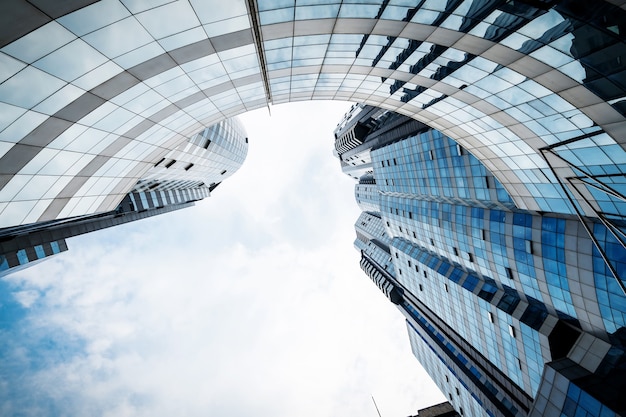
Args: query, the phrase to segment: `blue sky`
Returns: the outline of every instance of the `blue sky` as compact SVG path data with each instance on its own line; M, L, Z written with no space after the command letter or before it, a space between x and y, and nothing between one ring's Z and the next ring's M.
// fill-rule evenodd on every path
M375 397L383 417L405 416L444 399L412 356L402 316L359 268L357 251L353 248L354 224L359 212L353 196L354 182L340 171L339 162L332 155L333 129L350 104L319 102L288 104L260 110L241 116L250 137L249 155L241 170L192 208L71 239L69 252L0 280L1 325L0 415L29 416L173 416L345 416L377 417L370 395Z

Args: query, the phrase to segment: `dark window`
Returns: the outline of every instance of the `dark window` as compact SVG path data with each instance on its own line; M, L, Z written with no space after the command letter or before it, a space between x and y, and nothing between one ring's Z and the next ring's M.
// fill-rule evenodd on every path
M574 345L580 335L580 331L562 320L559 320L548 338L549 342L550 352L553 359L559 359L567 356L568 353Z
M176 163L176 160L171 160L171 161L166 164L165 163L165 168L169 168Z
M544 305L540 302L529 297L529 301L532 301L522 315L520 321L526 324L537 331L543 324L548 315L547 311Z
M512 280L514 280L514 277L512 269L508 267L505 267L507 277Z
M184 171L187 171L195 165L193 163L189 163L184 169L186 170Z
M509 292L504 295L500 300L497 305L498 309L499 309L509 314L513 312L519 303L521 299L517 295Z
M165 159L166 158L163 158L157 162L154 166L156 167L160 165Z
M465 280L462 286L466 289L470 291L473 291L476 287L477 286L479 281L478 278L472 275L468 275Z
M220 174L220 175L224 175L227 171L228 170L223 170Z

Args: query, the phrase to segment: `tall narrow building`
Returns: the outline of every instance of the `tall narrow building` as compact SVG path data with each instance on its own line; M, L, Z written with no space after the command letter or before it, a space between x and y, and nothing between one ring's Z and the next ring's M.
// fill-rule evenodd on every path
M60 218L36 222L23 207L23 202L19 197L10 202L7 215L2 217L3 222L17 225L0 228L0 276L22 269L67 249L67 238L188 207L207 196L224 180L240 168L247 154L248 140L244 126L236 118L226 120L202 130L174 149L165 153L139 180L126 170L130 168L131 172L144 165L127 154L126 169L105 172L90 177L82 188L69 189L49 201L44 201L53 211L58 209ZM41 158L38 162L40 172L58 169L52 161ZM113 210L101 210L111 204L115 204ZM65 170L73 169L66 165ZM110 186L117 181L117 186ZM130 192L124 193L130 187Z
M361 252L361 268L405 316L412 351L461 416L621 415L626 409L623 393L626 386L625 338L626 298L613 271L623 275L626 253L605 224L593 218L580 219L570 214L520 210L498 180L472 154L450 138L407 117L373 107L355 105L335 130L335 149L345 173L358 179L354 195L363 212L357 221L355 248Z

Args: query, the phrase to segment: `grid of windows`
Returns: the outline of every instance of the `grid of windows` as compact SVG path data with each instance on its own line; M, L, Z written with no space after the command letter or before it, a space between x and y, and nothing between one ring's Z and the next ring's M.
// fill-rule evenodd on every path
M593 247L593 265L595 288L602 318L609 332L613 332L618 329L626 326L626 301L624 294L611 273L597 249ZM626 276L626 250L607 229L604 225L598 224L594 228L594 233L597 239L601 242L612 262L613 267L617 269L619 279L623 281Z
M482 415L486 414L490 416L500 415L503 410L492 409L494 401L513 416L518 411L509 401L508 405L495 399L501 397L501 393L494 387L487 393L475 390L477 381L484 382L483 376L460 351L417 310L408 303L402 306L408 313L407 327L412 350L415 356L434 379L437 384L446 392L457 391L451 387L459 383L463 388L457 396L449 397L451 403L457 408L462 407L473 410L473 415Z
M488 283L476 276L465 273L459 268L449 264L445 259L439 259L408 243L393 239L392 244L392 252L401 255L393 262L396 269L410 260L428 272L428 279L410 269L404 274L395 276L397 280L449 326L490 361L506 372L517 385L527 391L530 396L535 394L543 369L542 343L547 346L547 337L537 331L543 322L534 322L531 314L532 306L521 316L529 325L515 319L510 315L519 303L520 295L510 288L504 288L504 296L516 300L512 310L502 302L492 305L503 293L502 289L497 296L486 300L487 296L477 294L475 290ZM531 335L519 341L515 337L515 327ZM530 365L520 361L527 353L531 358ZM477 318L482 316L487 322L482 321ZM536 307L542 305L535 300ZM417 289L423 286L423 293ZM525 375L530 379L524 380Z
M446 201L476 201L480 204L494 205L499 203L503 206L513 207L511 199L500 184L473 155L466 154L458 155L456 142L435 130L431 130L372 151L372 161L375 168L374 173L379 190L383 192L388 191L407 194L428 196Z
M380 222L387 235L383 244L389 248L389 256L384 268L403 291L403 308L418 322L418 312L411 310L419 303L440 322L431 326L432 332L421 337L431 349L441 341L446 349L437 356L444 362L463 388L464 395L477 400L476 404L489 409L489 404L498 404L512 414L531 405L519 399L537 397L546 364L567 354L569 346L559 351L559 344L570 343L562 339L563 326L581 326L576 317L586 320L583 326L596 334L612 332L621 325L624 296L601 260L600 254L592 249L591 239L579 221L569 216L531 212L518 209L507 195L497 193L498 182L480 162L440 133L422 130L419 134L398 137L383 145L367 138L359 150L370 145L373 172L361 178L368 188L365 196L362 183L356 186L356 199L366 196L368 211L378 201ZM594 232L600 237L600 244L613 260L614 267L622 271L623 249L605 227L598 224ZM452 365L458 358L468 368L472 363L495 366L478 385L467 384L462 371ZM427 367L437 368L434 377L444 392L454 393L457 389L441 378L448 372L428 362ZM446 328L453 330L456 340L471 357L459 358L457 347L445 341ZM526 394L504 394L494 384L520 390ZM497 395L497 402L474 396L476 389L483 395ZM588 283L594 279L603 281L596 294ZM457 409L471 407L460 399L453 403ZM363 236L362 247L372 243L370 237ZM597 309L602 319L592 319ZM415 354L421 361L424 357L419 353Z
M557 310L565 312L571 316L576 318L576 314L569 288L567 276L567 269L565 261L565 220L552 217L543 217L542 222L541 245L545 279L553 304Z
M169 162L162 165L157 164L144 174L140 183L134 190L183 189L193 187L209 186L221 182L236 172L243 163L248 151L247 135L243 125L236 119L229 119L209 127L194 135L187 141L165 155L164 160Z
M572 210L556 180L584 172L608 176L602 182L622 190L624 151L617 141L624 127L626 86L624 82L624 37L620 29L626 13L620 7L603 2L572 7L568 1L553 2L549 8L523 3L478 0L408 2L404 0L297 2L290 0L251 2L236 0L224 7L219 1L186 0L150 6L115 0L63 11L58 19L46 18L44 24L24 23L28 27L6 26L0 47L0 106L3 117L0 123L0 166L9 167L0 195L2 219L11 224L58 218L62 213L52 207L58 196L80 191L67 215L114 207L113 199L104 197L129 183L122 178L139 178L168 151L201 129L233 115L269 104L315 98L368 102L419 119L453 138L492 171L520 208L565 213ZM623 202L584 184L586 198L598 199L596 209L613 215L623 212ZM540 150L548 145L569 163L552 173L555 157ZM449 176L440 175L441 195L449 195L454 188ZM27 3L18 1L14 7L17 15ZM78 179L99 176L88 184ZM258 14L251 19L247 13L255 8Z
M12 3L16 16L7 16L0 43L0 227L114 209L122 196L150 171L172 177L160 184L152 177L139 185L136 204L148 205L175 187L203 187L177 175L193 175L203 164L196 156L213 146L203 132L198 144L177 148L200 130L249 109L304 99L356 100L411 116L443 133L432 131L377 151L380 158L354 160L352 175L359 177L373 167L385 175L375 177L382 194L380 223L386 235L377 241L366 226L354 245L368 251L389 269L402 260L397 252L387 258L386 241L405 239L427 249L430 257L414 268L404 266L402 277L418 273L423 294L436 290L440 300L467 297L466 291L478 293L478 298L498 307L468 313L472 317L487 315L495 325L503 310L510 314L527 304L537 307L520 320L535 330L544 314L584 316L590 329L613 331L624 324L624 297L599 255L579 231L566 233L574 222L565 221L566 236L574 236L584 246L574 248L549 236L551 225L514 211L513 207L550 213L573 213L565 194L582 185L583 195L574 194L587 215L620 218L624 209L624 148L620 145L626 127L624 9L608 2L497 2L489 1L323 0L322 2L282 0L228 2L184 0L154 6L123 0L96 2L43 19L43 24L15 18L31 4L21 0ZM624 253L605 229L594 227L600 241L622 276ZM511 356L522 347L511 344L503 361L506 366L535 368ZM516 322L499 323L500 337L520 335ZM517 381L532 391L534 378ZM363 201L372 204L376 198L370 188ZM223 168L214 173L222 177L231 172ZM528 348L531 357L539 350Z

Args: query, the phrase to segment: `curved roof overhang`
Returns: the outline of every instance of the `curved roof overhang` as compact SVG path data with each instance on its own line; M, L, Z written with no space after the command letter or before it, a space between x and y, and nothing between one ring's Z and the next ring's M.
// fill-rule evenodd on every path
M565 2L527 2L545 8L526 18L516 29L495 40L487 40L489 31L508 6L499 1L477 2L488 8L472 12L472 1L436 2L442 10L426 10L424 2L363 2L294 6L294 1L258 2L240 0L227 2L191 0L149 5L129 0L74 3L75 9L23 0L3 3L3 15L9 22L0 33L0 115L0 227L110 210L163 155L206 126L253 109L285 102L316 99L356 101L396 111L425 123L458 141L494 173L520 208L550 212L573 213L568 193L588 217L612 210L622 214L626 125L619 90L609 97L587 81L602 65L574 57L577 44L597 32L611 41L599 49L617 77L599 77L619 87L626 69L622 67L624 11L608 3L594 4L594 10L611 14L619 22L598 27L592 15L574 19ZM434 17L434 24L423 23L425 11ZM475 18L469 27L466 23L471 12Z

